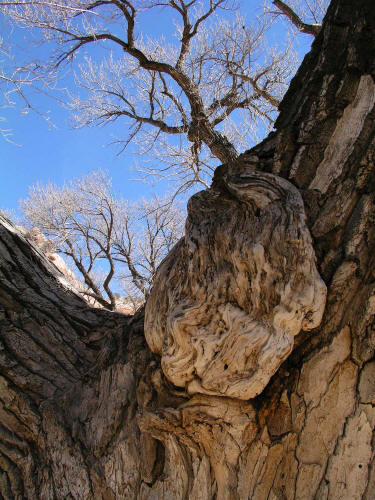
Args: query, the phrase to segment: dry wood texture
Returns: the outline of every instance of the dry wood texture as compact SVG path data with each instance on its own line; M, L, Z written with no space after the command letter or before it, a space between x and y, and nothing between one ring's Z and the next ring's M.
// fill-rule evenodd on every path
M143 312L134 318L90 308L71 291L67 290L58 271L4 219L0 226L0 486L1 498L58 499L273 499L373 499L375 490L374 442L375 408L375 275L375 119L375 11L372 0L333 0L321 29L283 101L275 132L229 167L218 167L212 188L191 199L186 237L163 264L164 288L147 307L147 336L154 353L147 347L143 330ZM174 321L185 321L184 303L194 303L195 293L202 294L199 307L206 302L212 312L221 297L209 323L204 309L192 312L176 344L179 350L203 329L202 349L221 344L210 336L218 334L216 314L221 318L225 335L234 334L233 351L219 348L219 362L199 358L196 345L185 359L185 372L170 353ZM288 330L288 322L274 323L281 306L296 317L287 336L288 349L260 363L264 350L251 349L252 363L240 360L249 339L249 322L262 322L266 311L270 318L266 325L278 339ZM258 288L251 285L260 273L262 254L249 245L249 238L261 238L266 268ZM267 288L267 274L275 276L281 271L280 288ZM324 288L315 268L314 252L319 273L327 287L327 299L322 320ZM233 269L243 251L245 267ZM280 268L272 263L282 256L287 260ZM274 228L274 238L266 238L267 226ZM252 392L246 393L248 380L255 382ZM293 282L289 298L284 284ZM234 366L243 362L244 376ZM282 199L293 200L293 211ZM299 306L288 311L288 301ZM217 279L218 270L229 278ZM189 259L182 267L182 253ZM305 203L306 224L300 195ZM241 398L261 392L247 401ZM249 268L251 280L243 278ZM228 370L235 383L225 377Z
M241 173L223 176L222 187L227 188L225 192L213 189L196 194L189 202L185 236L160 266L145 312L145 335L151 350L161 355L161 365L164 373L175 386L186 388L189 394L200 393L225 396L247 400L260 394L280 365L292 351L295 336L302 330L311 330L320 324L325 304L326 288L316 269L311 237L306 225L303 201L297 189L287 181L273 174L261 173L243 166Z

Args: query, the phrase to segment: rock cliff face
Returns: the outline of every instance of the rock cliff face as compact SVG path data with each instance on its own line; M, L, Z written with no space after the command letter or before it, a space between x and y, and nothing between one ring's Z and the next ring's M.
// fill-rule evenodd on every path
M296 187L276 175L260 173L238 164L241 173L225 175L221 183L221 191L213 189L200 192L189 200L186 235L160 266L145 312L145 335L151 350L160 355L163 372L174 385L187 389L189 394L200 393L246 399L252 398L261 393L273 375L292 350L295 336L302 330L309 330L319 325L324 311L326 288L316 269L316 259L306 221L302 199Z

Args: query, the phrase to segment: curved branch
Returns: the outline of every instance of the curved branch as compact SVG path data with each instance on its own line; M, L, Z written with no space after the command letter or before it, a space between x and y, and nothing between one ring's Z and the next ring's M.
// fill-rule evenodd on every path
M268 92L258 86L255 79L252 78L247 75L241 73L237 73L230 70L230 74L250 83L253 88L257 94L261 97L262 97L273 106L277 108L279 107L280 101L275 98Z
M320 31L321 27L320 25L304 23L296 13L296 12L291 9L288 5L281 0L273 0L273 4L282 12L300 32L312 35L316 37Z

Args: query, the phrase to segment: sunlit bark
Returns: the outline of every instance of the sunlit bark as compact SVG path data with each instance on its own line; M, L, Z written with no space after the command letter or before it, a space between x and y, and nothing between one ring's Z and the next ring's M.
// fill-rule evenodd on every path
M375 85L373 80L375 55L375 14L372 0L333 0L324 24L281 105L275 132L232 165L218 168L214 181L217 203L211 217L223 216L222 197L229 197L226 179L252 167L290 180L301 191L319 271L329 291L321 326L296 335L294 349L259 395L249 400L198 393L191 395L166 380L158 356L152 355L144 340L142 314L132 319L106 311L92 310L60 284L52 267L5 223L1 226L0 251L1 357L0 491L4 498L71 498L270 499L372 499L375 488L373 433L375 422L375 388L374 279L375 231L374 227ZM197 328L203 326L197 316Z

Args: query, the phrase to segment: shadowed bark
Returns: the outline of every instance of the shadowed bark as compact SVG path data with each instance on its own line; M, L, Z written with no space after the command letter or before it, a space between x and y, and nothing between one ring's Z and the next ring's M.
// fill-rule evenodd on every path
M275 131L259 145L242 155L234 165L218 167L210 193L217 202L210 207L211 217L220 217L227 208L223 198L238 204L228 190L228 178L239 178L244 171L258 170L288 179L301 193L317 260L317 268L327 287L327 300L321 326L296 334L293 350L259 395L249 400L200 393L192 394L166 380L158 354L152 354L144 339L142 312L134 318L91 308L65 287L57 270L4 219L0 226L0 488L2 498L188 499L372 499L375 491L374 445L375 405L374 317L375 309L375 193L375 80L375 13L372 0L333 0L321 29L282 103ZM210 252L218 242L206 232L213 226L202 220L196 229L207 236ZM211 277L214 284L222 267L217 264ZM206 319L196 316L196 329L202 327ZM207 275L199 284L207 290ZM181 261L170 259L170 269ZM204 275L197 266L197 280ZM160 310L151 311L157 321Z

